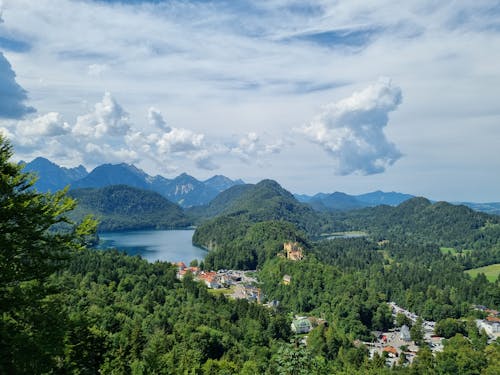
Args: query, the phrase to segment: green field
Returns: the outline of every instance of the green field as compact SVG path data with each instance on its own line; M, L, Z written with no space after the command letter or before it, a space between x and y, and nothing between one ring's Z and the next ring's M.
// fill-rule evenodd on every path
M495 264L483 267L472 269L465 271L467 273L472 277L476 277L479 273L484 273L487 279L492 282L496 281L500 272L500 263L496 264Z

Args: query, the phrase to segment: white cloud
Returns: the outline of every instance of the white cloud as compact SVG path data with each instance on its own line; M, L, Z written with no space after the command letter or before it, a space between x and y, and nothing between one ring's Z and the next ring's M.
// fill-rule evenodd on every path
M315 1L275 0L255 2L248 6L235 2L212 2L186 1L135 3L60 0L55 8L52 0L6 0L0 34L26 46L22 53L7 49L4 54L17 74L16 81L29 92L29 104L43 113L58 111L73 126L73 119L82 114L82 101L95 103L105 89L115 93L130 113L131 128L121 136L103 135L97 139L95 129L82 127L88 135L74 136L70 146L80 150L88 142L135 150L151 171L176 164L183 170L193 171L196 153L206 149L222 167L221 174L271 177L275 171L249 167L242 170L240 160L271 159L290 187L325 190L357 187L371 181L374 188L393 188L411 172L414 176L433 172L444 177L438 182L428 183L430 192L437 185L449 185L433 155L439 154L442 161L457 166L460 174L480 170L488 176L499 167L494 133L499 124L498 89L500 82L500 19L497 0L446 2L410 0L403 3L392 0L366 1ZM290 129L309 122L318 111L317 105L347 96L382 75L393 77L404 89L405 104L390 116L395 125L384 128L387 137L405 151L405 157L382 176L361 177L356 174L337 179L334 187L329 174L333 159L322 160L308 142L298 138L295 147L279 154L270 154L282 148L275 139L287 135ZM168 108L167 127L186 128L205 137L197 150L175 154L159 153L157 143L163 133L138 119L152 103L161 108ZM396 157L389 148L380 160L367 167L350 160L341 164L362 173L383 169ZM240 145L227 135L259 133L259 147L249 138ZM317 174L307 179L298 178L298 165ZM500 177L483 181L482 190L498 186ZM231 144L225 152L214 151L214 143ZM465 164L475 164L474 168L464 169ZM341 162L340 156L333 156L334 162ZM462 152L467 142L468 152Z
M171 131L171 129L167 124L162 115L161 112L152 107L150 107L148 111L148 116L149 124L155 128L159 129L167 133Z
M88 67L87 74L92 77L96 77L100 78L104 72L108 69L108 65L106 64L90 64Z
M173 128L170 132L163 134L157 143L158 147L160 153L184 153L194 151L201 149L203 143L204 135L195 133L187 129Z
M4 137L9 139L13 139L14 137L14 136L7 127L0 126L0 134Z
M236 156L246 162L253 161L262 156L279 153L284 146L284 143L282 139L275 140L271 143L267 143L260 138L263 138L254 132L250 132L241 138L236 145L230 148L230 154ZM266 139L271 137L264 135Z
M63 121L62 116L56 112L49 112L49 113L39 116L30 121L20 121L17 128L18 130L16 134L27 137L55 137L67 134L71 131L69 124Z
M78 117L73 131L76 135L86 137L92 139L98 139L105 136L118 137L125 136L130 129L129 115L114 99L109 92L106 92L101 102L96 103L94 111L88 114Z
M220 165L216 163L213 159L214 155L214 153L207 150L203 150L195 155L195 163L198 168L211 171L220 168Z
M139 161L139 154L134 150L130 149L125 146L121 147L112 146L108 144L98 144L90 142L86 144L82 154L82 158L85 164L98 165L105 162L110 163L123 163L121 162L135 163Z
M369 86L362 91L356 92L349 97L329 105L307 125L303 126L300 130L310 140L320 145L332 156L335 163L335 172L341 175L345 175L353 173L372 174L384 172L387 166L391 165L402 156L394 144L388 141L383 131L389 120L388 114L396 109L402 101L401 89L393 84L388 80L380 80L376 83Z

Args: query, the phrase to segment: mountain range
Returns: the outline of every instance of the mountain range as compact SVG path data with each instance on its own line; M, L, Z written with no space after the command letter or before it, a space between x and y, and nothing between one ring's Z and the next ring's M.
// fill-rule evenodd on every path
M102 164L89 172L82 166L71 168L62 167L41 156L26 164L23 170L39 175L35 187L42 192L59 190L69 185L71 189L88 188L100 188L113 185L126 185L141 189L157 192L164 197L184 208L188 208L198 217L211 217L223 211L225 202L230 200L249 187L240 179L234 180L221 175L216 175L206 180L201 181L185 173L171 179L159 175L151 176L133 165L123 163L119 164ZM396 192L388 192L376 191L364 194L352 195L340 192L329 193L319 193L313 196L296 194L294 196L299 202L307 204L315 210L321 212L334 211L346 211L381 205L396 206L415 196ZM462 204L478 211L500 215L500 202L483 203L465 202L452 202L456 204ZM240 186L234 190L230 188ZM223 192L227 193L219 196Z
M241 180L233 180L220 174L203 181L184 173L172 179L168 179L160 175L151 176L133 165L123 163L119 164L102 164L89 172L82 166L75 168L64 168L42 157L39 157L25 164L24 171L34 173L39 177L34 187L41 192L60 190L70 184L70 189L91 188L100 188L115 185L125 185L141 189L157 192L172 202L178 204L184 208L206 204L227 188L245 183Z
M367 207L371 207L381 205L397 206L403 202L414 197L413 195L406 194L395 192L383 192L379 190L374 192L358 195L351 195L341 192L336 192L329 194L323 193L319 193L313 196L303 195L295 195L296 199L304 203L307 203L315 209L319 211L345 211Z

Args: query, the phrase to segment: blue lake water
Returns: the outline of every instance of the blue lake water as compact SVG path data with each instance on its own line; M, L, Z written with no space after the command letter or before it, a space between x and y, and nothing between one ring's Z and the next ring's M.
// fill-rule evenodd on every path
M102 249L110 248L114 248L125 251L128 255L139 255L150 262L153 262L157 260L173 262L183 262L187 264L194 259L202 260L208 252L191 244L194 230L144 230L142 231L109 232L99 233L100 241L99 247Z

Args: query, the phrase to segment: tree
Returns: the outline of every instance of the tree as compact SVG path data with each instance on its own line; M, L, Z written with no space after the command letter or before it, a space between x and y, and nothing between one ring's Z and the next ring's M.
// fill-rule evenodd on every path
M66 214L75 207L75 201L67 197L65 190L52 194L42 194L33 189L34 177L22 171L23 166L10 161L13 154L11 144L0 134L0 333L0 373L43 373L54 367L54 356L62 355L65 318L62 306L62 299L56 296L50 286L45 283L49 275L61 267L68 258L70 253L82 248L89 242L91 233L95 230L95 222L87 217L79 226L70 221Z
M410 327L412 326L412 322L410 318L408 318L405 314L398 312L396 315L395 322L396 320L396 324L398 327L402 327L404 325L408 325L406 326Z
M77 202L66 196L66 190L60 191L54 194L42 194L33 189L35 179L32 175L22 172L23 166L8 161L12 156L12 146L0 135L0 241L2 245L0 251L0 283L3 292L9 287L16 283L32 280L42 280L59 268L72 250L77 250L87 244L90 239L89 235L95 230L95 223L88 216L79 226L72 223L65 215L75 207ZM54 231L59 226L60 230Z
M373 317L372 324L373 329L381 331L386 331L393 326L393 320L391 310L387 304L384 302L378 305L376 312Z
M464 323L458 320L451 318L447 318L437 322L435 328L435 333L439 336L446 338L450 338L454 336L458 333L465 334L466 332Z
M415 323L410 330L410 333L411 339L420 345L422 341L424 338L424 333L422 325L423 323L423 319L419 316Z

